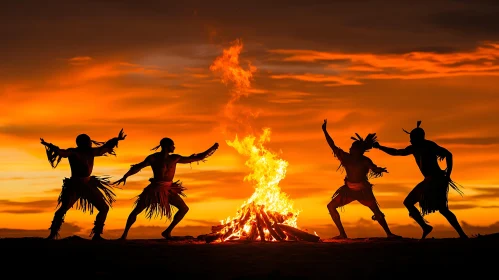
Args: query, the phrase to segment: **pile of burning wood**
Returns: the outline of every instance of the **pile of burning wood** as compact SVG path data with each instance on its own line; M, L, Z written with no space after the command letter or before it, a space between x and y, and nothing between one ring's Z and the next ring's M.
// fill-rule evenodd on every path
M284 215L280 213L269 211L265 211L265 206L251 203L243 208L240 212L239 218L235 218L231 222L216 226L212 226L212 233L199 236L198 239L204 240L208 243L215 242L221 242L241 240L248 241L296 241L319 242L321 238L315 234L311 234L307 232L286 224L286 221L293 217L294 213L288 213Z

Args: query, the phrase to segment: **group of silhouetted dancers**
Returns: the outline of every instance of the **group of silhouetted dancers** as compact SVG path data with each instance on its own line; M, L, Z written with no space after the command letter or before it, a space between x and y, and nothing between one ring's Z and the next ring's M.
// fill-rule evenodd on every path
M139 214L145 211L148 218L164 216L172 221L162 234L165 239L173 239L171 234L173 229L184 217L189 209L183 199L185 189L180 181L174 179L177 164L203 161L218 149L218 142L204 152L187 156L173 154L175 147L173 140L169 138L163 138L153 150L161 150L146 157L142 162L132 165L128 172L116 182L111 182L107 176L92 176L94 158L99 156L114 155L119 141L126 139L122 128L118 136L105 142L94 141L87 134L79 134L76 139L77 148L62 149L41 139L41 143L45 146L48 159L54 169L63 158L68 158L71 170L71 177L63 180L62 190L58 199L58 206L51 225L49 239L57 239L67 211L73 207L84 212L88 211L92 214L95 207L98 211L91 234L93 240L101 240L107 214L115 199L114 187L126 183L127 178L148 166L152 168L153 178L149 179L150 183L137 197L133 209L128 217L124 231L120 239L125 240L131 227ZM410 137L410 145L403 149L395 149L380 145L375 134L370 134L363 138L357 134L348 153L337 147L327 131L327 120L323 122L322 129L335 157L340 161L340 168L344 168L346 175L343 186L336 191L327 207L331 216L339 231L339 235L333 239L346 239L347 235L343 227L337 209L356 200L373 211L372 219L380 224L389 238L402 238L391 232L373 192L373 186L368 180L373 177L379 177L388 171L384 168L376 166L364 153L374 147L392 156L404 156L413 155L424 178L409 194L403 202L412 218L419 224L423 231L422 240L434 229L424 220L423 215L438 211L445 217L457 232L461 238L467 238L456 217L448 208L448 194L449 186L461 193L457 185L450 177L452 170L452 155L448 150L425 138L425 131L420 127L421 121L417 121L417 127L410 132L404 130ZM444 171L439 167L438 160L446 159L447 167ZM178 208L172 218L173 207ZM416 208L415 203L419 203L421 211Z

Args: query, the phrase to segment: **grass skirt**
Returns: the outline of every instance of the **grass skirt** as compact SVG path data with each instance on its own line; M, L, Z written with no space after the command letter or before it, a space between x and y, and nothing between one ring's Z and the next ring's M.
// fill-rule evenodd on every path
M173 182L157 181L151 178L149 181L151 182L136 199L135 206L140 204L145 206L146 216L149 219L159 216L160 220L164 215L169 219L171 219L173 210L172 207L173 207L170 203L170 198L173 196L186 196L183 192L185 189L182 185L180 181Z
M116 201L112 186L107 176L89 176L91 177L79 178L64 178L62 189L58 199L58 207L64 203L75 201L76 210L81 210L84 212L89 211L92 215L94 208L93 202L95 201L103 199L108 206L112 207L112 203Z
M427 178L422 182L423 188L421 195L419 199L419 203L421 210L422 215L426 215L440 210L441 209L446 209L448 206L448 196L449 186L455 190L462 195L462 192L459 188L457 183L451 180L450 181L445 177L445 173L442 173L442 176L438 176Z

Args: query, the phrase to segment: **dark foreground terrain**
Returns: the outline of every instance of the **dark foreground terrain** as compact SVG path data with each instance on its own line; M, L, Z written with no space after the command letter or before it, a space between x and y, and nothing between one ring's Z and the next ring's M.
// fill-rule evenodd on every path
M4 257L1 263L3 279L19 279L24 276L51 277L46 279L80 279L84 277L94 277L94 279L123 279L127 277L151 277L159 279L433 279L440 277L459 279L497 279L499 271L499 233L465 240L453 239L430 239L423 241L409 239L390 241L383 239L357 239L344 242L334 242L326 240L320 243L287 242L281 243L207 243L194 240L178 241L154 240L106 241L100 242L74 237L53 241L34 238L0 239L0 251Z

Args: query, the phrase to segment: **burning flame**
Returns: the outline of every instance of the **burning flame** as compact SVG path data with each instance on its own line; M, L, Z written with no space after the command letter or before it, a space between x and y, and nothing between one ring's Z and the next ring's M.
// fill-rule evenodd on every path
M245 164L253 171L243 179L255 182L255 191L251 197L242 204L235 217L229 217L221 221L221 225L212 227L213 233L219 234L221 241L237 239L262 240L268 241L287 240L291 238L292 234L285 234L281 228L292 227L297 229L297 220L299 212L293 209L293 203L285 193L281 192L279 182L285 178L288 162L280 158L274 153L264 148L264 143L270 141L271 128L264 128L259 138L249 135L240 140L236 134L234 141L226 140L227 144L235 149L239 154L249 157ZM226 109L232 108L233 103L243 96L248 96L251 88L251 81L256 68L249 63L248 70L243 69L239 62L239 56L244 46L240 39L234 41L228 49L224 49L222 55L216 58L210 67L211 71L220 73L221 81L227 85L232 84L231 98L227 104ZM230 110L226 110L226 114L234 120Z
M279 186L279 182L285 178L288 162L277 157L277 155L266 149L263 145L266 142L270 141L270 128L265 128L262 135L257 139L251 135L246 137L240 141L236 135L235 141L227 141L228 145L234 148L241 154L249 157L245 164L253 171L243 179L246 181L255 181L255 192L247 201L243 203L236 215L236 218L229 217L221 223L223 227L220 233L224 236L223 240L245 237L249 237L251 234L256 235L259 222L264 229L265 240L277 240L272 235L266 225L269 221L270 224L279 223L285 224L293 227L297 227L297 219L299 212L293 209L293 202L289 199L288 195L282 192ZM261 236L254 236L255 240L261 239Z

